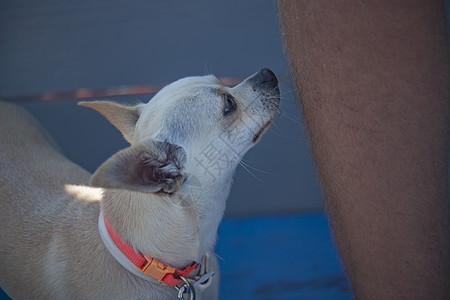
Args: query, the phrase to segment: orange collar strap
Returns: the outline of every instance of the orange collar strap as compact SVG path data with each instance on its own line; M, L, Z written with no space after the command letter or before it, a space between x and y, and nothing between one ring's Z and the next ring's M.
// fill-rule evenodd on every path
M156 279L160 282L163 282L170 286L175 286L182 281L181 277L185 277L197 267L198 263L196 261L182 270L169 266L165 265L156 259L137 252L116 233L112 228L110 224L105 217L102 217L108 233L115 244L121 251L140 271L146 275Z

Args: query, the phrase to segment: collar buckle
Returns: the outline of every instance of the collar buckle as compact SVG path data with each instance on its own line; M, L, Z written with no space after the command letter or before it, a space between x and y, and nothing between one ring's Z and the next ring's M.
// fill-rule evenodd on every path
M146 262L140 269L145 275L152 277L156 279L160 282L163 282L164 277L168 274L174 274L176 270L175 268L168 266L165 265L157 260L157 259L144 255Z

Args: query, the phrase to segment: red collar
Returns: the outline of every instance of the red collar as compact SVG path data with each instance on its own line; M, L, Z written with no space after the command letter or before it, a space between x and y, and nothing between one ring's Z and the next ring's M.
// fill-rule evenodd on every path
M186 276L197 267L198 263L195 262L182 270L169 266L167 266L160 262L156 259L137 252L116 233L112 228L110 224L104 216L104 222L107 230L112 240L121 251L138 269L146 275L154 278L170 286L175 286L183 280L179 277L184 277Z

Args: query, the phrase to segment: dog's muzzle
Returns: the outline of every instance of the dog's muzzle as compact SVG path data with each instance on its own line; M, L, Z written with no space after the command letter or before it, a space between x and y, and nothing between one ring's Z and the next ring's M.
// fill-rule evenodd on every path
M278 85L278 80L274 73L268 68L263 68L263 69L248 79L247 81L252 87L253 91L259 91L263 96L263 100L265 108L272 112L272 116L266 123L262 125L261 129L254 135L252 142L254 143L258 142L261 136L267 129L272 123L277 114L279 108L280 102L280 91Z

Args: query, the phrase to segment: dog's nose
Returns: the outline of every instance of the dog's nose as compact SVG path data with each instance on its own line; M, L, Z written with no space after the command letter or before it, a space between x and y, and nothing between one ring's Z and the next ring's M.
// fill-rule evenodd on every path
M272 84L278 84L278 82L277 78L273 72L269 69L267 68L263 68L260 72L263 78L263 82L266 83L266 82Z
M278 83L277 77L275 75L271 70L267 68L263 68L262 70L250 78L250 81L254 84L255 88L257 86L272 89L277 87Z

